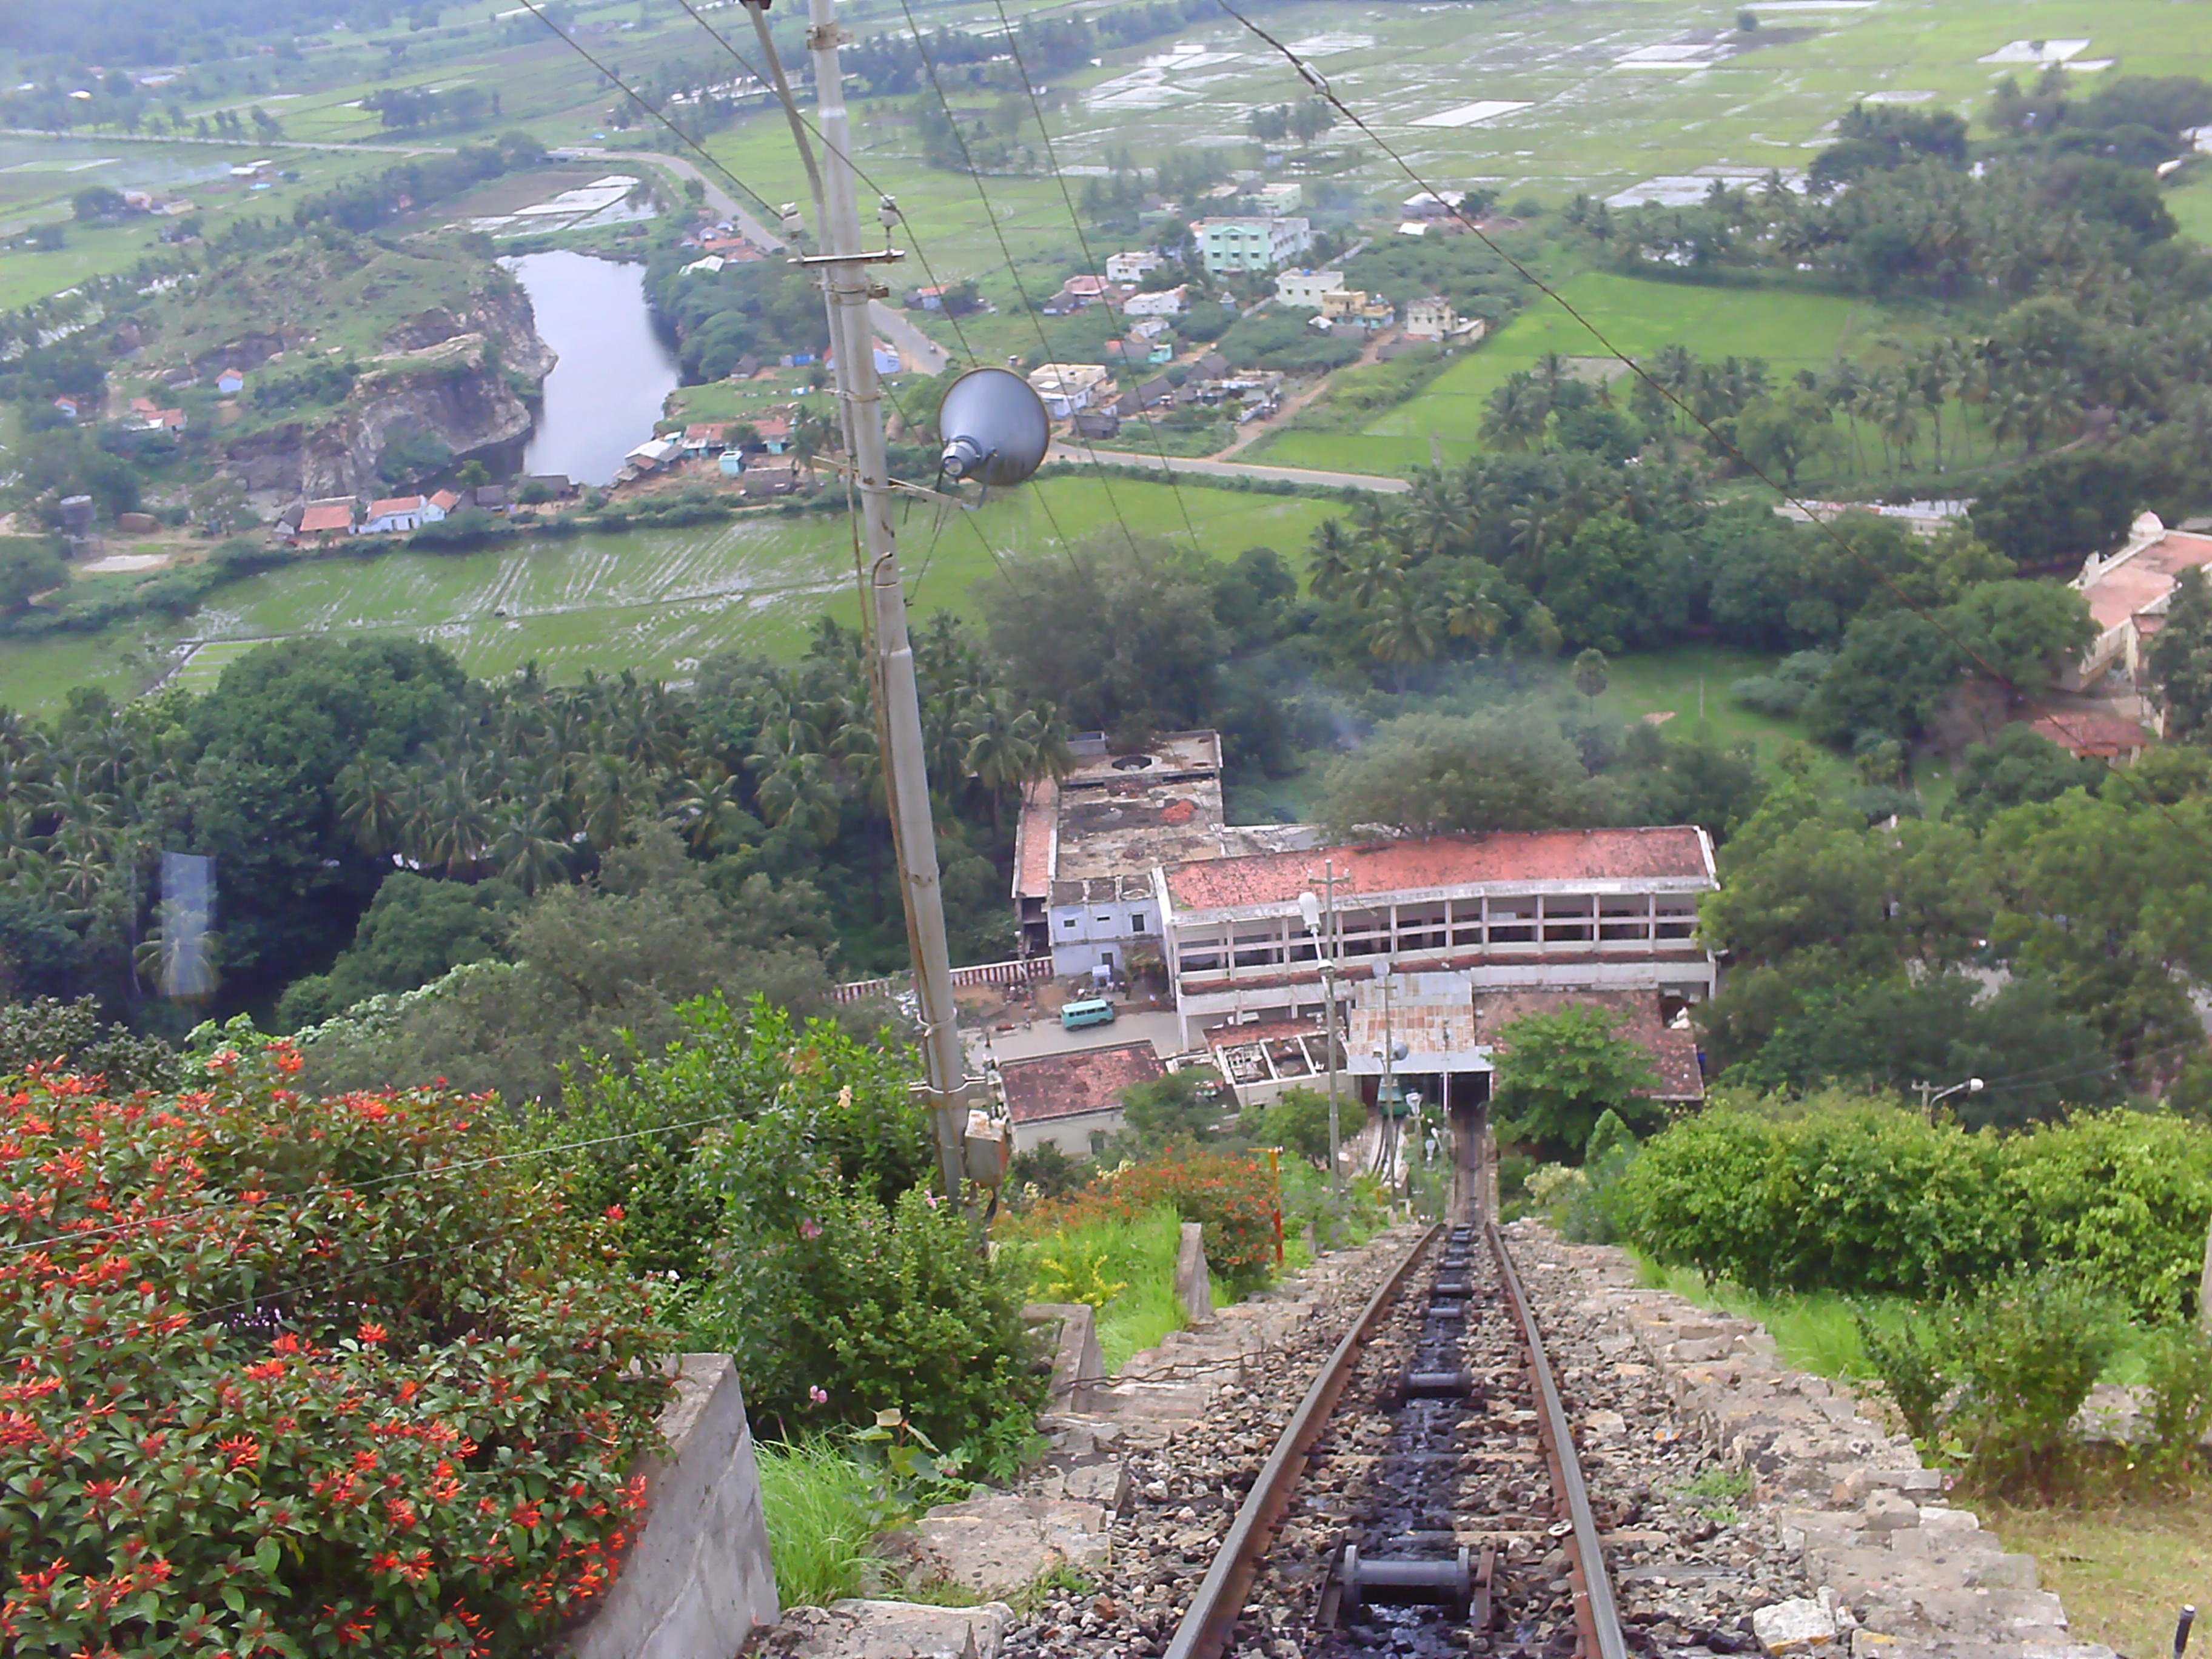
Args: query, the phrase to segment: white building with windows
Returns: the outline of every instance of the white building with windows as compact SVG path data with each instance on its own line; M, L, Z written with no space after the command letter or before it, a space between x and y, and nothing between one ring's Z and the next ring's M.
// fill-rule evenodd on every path
M1698 900L1717 886L1711 837L1694 825L1442 837L1202 860L1158 868L1152 884L1163 951L1186 1042L1196 1045L1218 1026L1319 1019L1325 1002L1322 945L1304 926L1301 895L1326 893L1326 866L1334 866L1340 1007L1380 1006L1376 964L1385 963L1411 1018L1414 1007L1466 1007L1507 992L1655 995L1669 1014L1713 993L1716 963L1696 936ZM1456 1069L1465 1032L1443 1047Z
M1109 283L1133 285L1164 263L1164 256L1155 250L1121 251L1109 256L1104 264L1104 276Z
M1342 270L1314 270L1301 269L1279 272L1276 276L1275 291L1278 303L1297 309L1320 310L1326 295L1344 289L1344 279Z
M1121 303L1121 310L1125 317L1139 319L1171 317L1181 314L1187 306L1188 284L1182 284L1170 289L1132 294Z
M1048 362L1038 367L1028 374L1029 384L1037 392L1051 418L1065 420L1089 406L1111 385L1109 371L1101 364Z
M1289 264L1314 246L1310 222L1304 216L1206 217L1191 225L1206 270L1212 275L1268 271Z

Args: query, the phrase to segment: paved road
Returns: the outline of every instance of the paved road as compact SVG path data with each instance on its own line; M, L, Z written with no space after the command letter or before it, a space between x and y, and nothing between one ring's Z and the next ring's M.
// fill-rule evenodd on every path
M1171 1012L1121 1013L1113 1024L1069 1032L1061 1027L1056 1017L1040 1017L1030 1028L1003 1032L964 1023L962 1033L969 1050L971 1064L990 1058L1004 1060L1097 1048L1149 1040L1163 1060L1183 1051L1178 1018Z
M454 154L453 146L423 143L309 141L283 137L238 139L204 139L191 135L128 134L106 131L58 133L40 129L0 128L0 135L56 140L67 139L94 143L155 143L227 144L235 148L378 153L406 155Z
M1186 476L1243 478L1331 488L1353 489L1388 494L1407 493L1412 487L1407 479L1358 473L1301 469L1238 461L1176 457L1163 459L1156 454L1120 451L1099 453L1101 461L1163 470ZM1047 459L1077 465L1085 465L1091 459L1087 452L1057 443Z
M871 319L876 330L899 351L910 371L933 375L942 371L950 361L951 353L886 301L871 301Z

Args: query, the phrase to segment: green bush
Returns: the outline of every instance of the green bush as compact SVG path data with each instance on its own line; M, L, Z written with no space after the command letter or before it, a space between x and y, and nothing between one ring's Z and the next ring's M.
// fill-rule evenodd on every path
M1967 1478L1979 1490L2006 1495L2031 1492L2047 1500L2070 1481L2079 1449L2069 1426L2117 1346L2119 1322L2112 1301L2068 1276L2048 1273L2007 1276L1970 1303L1953 1306L1942 1345L1961 1391L1942 1425L1963 1453Z
M2148 1355L2146 1381L2148 1390L2145 1468L2154 1479L2184 1485L2201 1456L2201 1443L2212 1421L2212 1338L2193 1328L2178 1328L2159 1333Z
M1854 1316L1862 1346L1890 1401L1903 1419L1914 1442L1924 1448L1933 1447L1942 1424L1942 1408L1951 1387L1951 1378L1932 1336L1917 1319L1879 1322L1861 1310Z
M1832 1097L1800 1105L1790 1119L1737 1107L1716 1109L1653 1137L1622 1181L1620 1214L1628 1236L1656 1259L1763 1292L1782 1290L1937 1297L1969 1290L2011 1267L2065 1267L2153 1322L2174 1320L2190 1310L2212 1206L2212 1127L2126 1111L2083 1115L2013 1136L1926 1123L1913 1114L1879 1102Z

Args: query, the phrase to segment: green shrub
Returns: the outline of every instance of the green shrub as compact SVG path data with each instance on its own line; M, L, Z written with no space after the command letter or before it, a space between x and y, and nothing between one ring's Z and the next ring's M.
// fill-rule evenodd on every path
M1263 1279L1276 1263L1277 1184L1265 1164L1250 1156L1191 1152L1133 1166L1114 1177L1113 1192L1116 1201L1140 1211L1170 1204L1182 1219L1202 1224L1206 1258L1212 1269L1233 1283Z
M1154 1346L1186 1323L1186 1313L1174 1285L1182 1221L1170 1205L1135 1216L1109 1212L1088 1197L1075 1203L1045 1206L1032 1216L1006 1218L996 1229L1000 1256L1013 1271L1024 1276L1030 1300L1090 1302L1097 1310L1097 1328L1108 1371L1117 1371L1133 1353ZM1098 1302L1086 1291L1119 1286ZM1094 1287L1081 1282L1091 1271L1105 1282Z
M2008 1275L1969 1303L1953 1304L1942 1347L1962 1390L1942 1425L1963 1453L1968 1480L1979 1490L2008 1496L2029 1493L2049 1499L2075 1474L2078 1449L2069 1427L2117 1346L2118 1321L2111 1300L2066 1275L2048 1273Z
M2066 1267L2153 1321L2172 1321L2191 1305L2212 1206L2212 1127L2127 1111L2083 1115L2014 1136L1927 1123L1909 1110L1863 1099L1830 1097L1786 1118L1733 1106L1716 1109L1656 1135L1623 1178L1618 1214L1629 1237L1656 1259L1763 1292L1781 1290L1936 1297L1968 1291L2011 1267Z
M1855 1322L1862 1346L1891 1403L1899 1410L1914 1442L1924 1449L1934 1447L1942 1425L1942 1408L1952 1388L1951 1377L1931 1334L1917 1319L1908 1318L1892 1323L1876 1321L1863 1310L1855 1310Z
M2148 1356L2146 1371L2148 1391L2146 1468L2154 1480L2185 1484L2201 1456L2201 1443L2212 1421L2212 1338L2193 1328L2178 1328L2158 1333Z

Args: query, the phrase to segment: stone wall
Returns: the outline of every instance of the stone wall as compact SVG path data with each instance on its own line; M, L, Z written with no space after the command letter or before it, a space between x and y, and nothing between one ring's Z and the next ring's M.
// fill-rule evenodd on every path
M1972 1512L1948 1504L1945 1474L1921 1466L1910 1442L1874 1422L1846 1390L1781 1364L1772 1339L1759 1324L1714 1314L1668 1292L1642 1287L1626 1253L1607 1247L1558 1245L1532 1223L1508 1230L1579 1276L1589 1299L1662 1379L1684 1431L1702 1434L1722 1460L1756 1477L1755 1498L1775 1506L1785 1545L1799 1550L1818 1598L1784 1603L1758 1615L1756 1632L1769 1653L1844 1654L1866 1659L2113 1659L2112 1650L2073 1640L2059 1597L2040 1588L2033 1557L2007 1552Z
M573 1659L700 1659L733 1655L760 1630L776 1625L779 1608L752 1441L735 1365L726 1355L689 1354L676 1367L678 1393L660 1420L670 1453L644 1463L648 1503L647 1516L609 1595L591 1618L568 1633L560 1650Z

